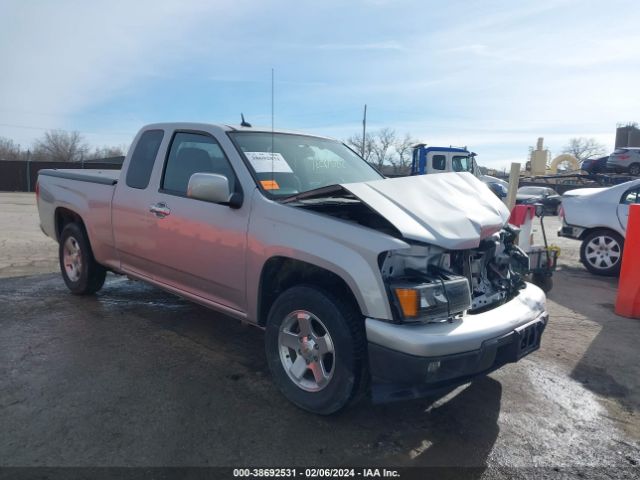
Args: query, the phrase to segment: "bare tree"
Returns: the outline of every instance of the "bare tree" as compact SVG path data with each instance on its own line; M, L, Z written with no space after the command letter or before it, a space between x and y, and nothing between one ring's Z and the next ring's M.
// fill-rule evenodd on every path
M578 137L580 138L571 138L568 145L564 147L563 152L575 156L580 161L591 157L604 155L606 153L605 146L596 141L594 138Z
M371 134L366 134L364 144L364 151L362 146L363 142L362 135L354 134L348 138L345 142L348 145L360 155L364 154L363 158L367 161L369 161L371 157L373 149L374 139Z
M2 137L0 137L0 161L5 160L20 160L22 155L20 154L22 153L19 145L15 143L10 139Z
M371 163L380 170L382 170L383 165L390 163L393 156L393 148L397 140L396 134L394 130L389 128L383 128L374 134L374 140L372 150Z
M94 160L123 156L125 155L125 146L104 146L102 147L97 147L91 152L87 152L85 159L90 160Z
M41 160L68 162L81 161L86 155L88 151L88 146L78 131L69 132L60 130L51 130L46 132L43 137L35 142L33 152L34 158Z
M412 146L418 142L407 132L402 138L398 138L394 143L395 156L391 157L390 161L396 171L396 172L403 173L410 166L412 159Z

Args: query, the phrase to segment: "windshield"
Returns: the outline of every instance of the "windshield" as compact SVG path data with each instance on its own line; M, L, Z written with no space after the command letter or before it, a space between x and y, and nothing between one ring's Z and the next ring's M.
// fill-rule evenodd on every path
M302 135L262 132L230 132L229 134L243 153L258 180L262 190L274 196L285 197L336 184L370 181L384 178L361 158L345 146L337 141Z

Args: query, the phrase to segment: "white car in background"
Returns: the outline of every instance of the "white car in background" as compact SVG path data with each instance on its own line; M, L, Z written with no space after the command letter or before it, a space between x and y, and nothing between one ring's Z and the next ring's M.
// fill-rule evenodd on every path
M640 179L607 188L587 188L568 191L563 195L560 216L562 220L562 226L558 233L559 236L581 240L580 258L585 267L591 272L598 275L613 276L619 274L629 211L629 205L640 202Z

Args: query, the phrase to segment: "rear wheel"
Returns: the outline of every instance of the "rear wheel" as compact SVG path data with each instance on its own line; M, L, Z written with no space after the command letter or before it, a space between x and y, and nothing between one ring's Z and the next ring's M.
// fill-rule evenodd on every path
M274 382L287 399L298 406L313 413L325 415L334 413L348 405L366 386L365 336L362 318L356 309L335 295L312 286L296 286L285 291L276 299L269 313L265 335L265 346L268 363Z
M61 272L64 280L67 286L72 293L79 295L86 295L95 293L103 286L106 275L106 269L95 261L88 239L83 227L75 223L70 223L65 226L60 236L59 249L59 259Z
M630 164L628 171L630 175L635 176L639 176L640 174L640 163L635 163L631 165Z
M622 254L624 246L624 238L615 232L610 230L601 229L593 231L586 235L582 242L580 252L581 261L590 272L598 275L607 276L614 276L619 274L622 260Z

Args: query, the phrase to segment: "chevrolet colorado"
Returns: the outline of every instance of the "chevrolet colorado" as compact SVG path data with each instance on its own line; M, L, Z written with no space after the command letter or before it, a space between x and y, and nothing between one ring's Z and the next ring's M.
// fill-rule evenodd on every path
M37 199L42 231L58 242L61 274L72 294L93 294L103 286L107 270L141 280L264 329L266 359L275 383L287 399L304 409L320 414L332 414L368 392L376 402L416 397L464 383L537 350L548 318L543 291L523 281L517 271L526 267L527 257L514 242L517 232L506 223L510 212L481 182L468 172L386 179L343 143L327 138L284 131L194 123L165 123L145 126L136 136L120 171L43 170L38 174Z

